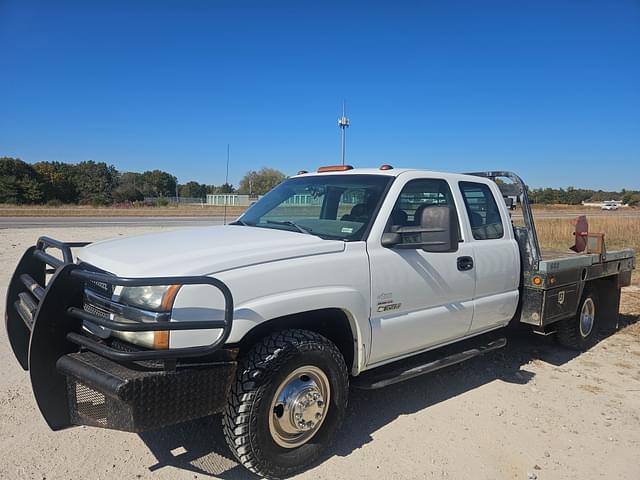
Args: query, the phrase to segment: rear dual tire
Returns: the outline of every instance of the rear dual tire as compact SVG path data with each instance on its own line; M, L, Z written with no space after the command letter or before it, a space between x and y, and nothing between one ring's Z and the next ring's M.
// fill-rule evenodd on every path
M578 306L577 313L574 317L568 318L559 322L557 328L557 339L558 343L565 347L579 351L583 351L587 350L596 344L598 339L599 319L599 303L594 291L586 287Z
M330 341L317 333L303 330L286 330L269 335L256 344L239 362L236 378L223 417L223 430L230 449L240 463L255 474L271 478L286 478L307 469L316 462L343 422L348 398L348 375L344 359L337 347Z

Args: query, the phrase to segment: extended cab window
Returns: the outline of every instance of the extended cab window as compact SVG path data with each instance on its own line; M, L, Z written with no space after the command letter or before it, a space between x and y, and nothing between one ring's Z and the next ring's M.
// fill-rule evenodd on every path
M497 239L502 238L504 234L504 230L499 210L494 197L490 189L486 184L471 182L460 182L459 185L464 200L474 239L479 240Z
M423 209L431 205L454 205L452 194L446 181L438 179L416 179L408 182L401 192L394 206L389 223L389 227L418 226L420 223L421 214Z
M393 177L381 175L359 175L355 174L337 175L315 175L288 179L269 192L240 217L238 224L259 227L294 231L316 235L322 238L350 241L362 240L376 213L386 189Z
M410 181L405 185L396 202L393 209L387 225L387 231L395 231L397 228L407 226L419 226L422 215L422 211L430 206L455 206L449 185L445 180L439 179L417 179ZM404 235L403 240L408 242L419 241L408 235ZM457 235L461 238L460 231Z

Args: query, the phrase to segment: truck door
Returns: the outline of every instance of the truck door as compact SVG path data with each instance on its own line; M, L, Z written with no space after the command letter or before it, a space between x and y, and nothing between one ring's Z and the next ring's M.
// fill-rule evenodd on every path
M369 364L373 364L430 347L464 335L470 328L473 312L473 300L475 285L475 274L472 246L460 241L458 252L426 252L420 248L413 249L386 248L381 246L379 234L373 234L367 244L370 263L371 281L371 314L372 342ZM417 178L404 183L391 211L383 208L379 214L387 216L386 232L394 227L417 225L420 221L422 209L430 205L448 205L457 207L458 217L464 212L454 200L449 183L445 179L431 178Z
M472 247L475 261L476 287L474 302L474 314L470 333L475 333L505 325L513 316L516 310L519 296L520 261L517 243L514 236L507 210L503 207L501 194L495 185L479 182L463 181L458 184L471 230L469 243Z

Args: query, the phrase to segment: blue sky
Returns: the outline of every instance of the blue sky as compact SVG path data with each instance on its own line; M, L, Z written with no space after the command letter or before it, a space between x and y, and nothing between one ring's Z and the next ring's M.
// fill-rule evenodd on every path
M352 125L347 134L347 161L355 166L393 165L452 171L511 169L520 172L531 186L579 186L607 189L640 189L640 2L634 0L377 2L272 1L39 2L0 0L0 155L16 156L30 162L53 160L73 162L90 159L114 164L119 170L167 169L182 181L223 182L227 142L231 144L230 182L237 184L244 171L271 165L289 174L339 161L339 134L336 122L344 98Z

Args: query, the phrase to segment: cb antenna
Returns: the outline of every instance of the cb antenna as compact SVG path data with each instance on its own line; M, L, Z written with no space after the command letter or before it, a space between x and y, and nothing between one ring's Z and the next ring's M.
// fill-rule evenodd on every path
M343 99L342 110L342 116L338 120L338 125L341 131L341 157L342 165L345 165L346 139L346 128L349 128L350 122L346 114L346 103Z
M227 144L227 153L226 166L225 183L224 188L225 186L225 190L228 190L228 184L229 166L230 148L230 144ZM224 206L223 221L223 225L226 225L227 205L228 199L228 191L223 198L224 198Z

